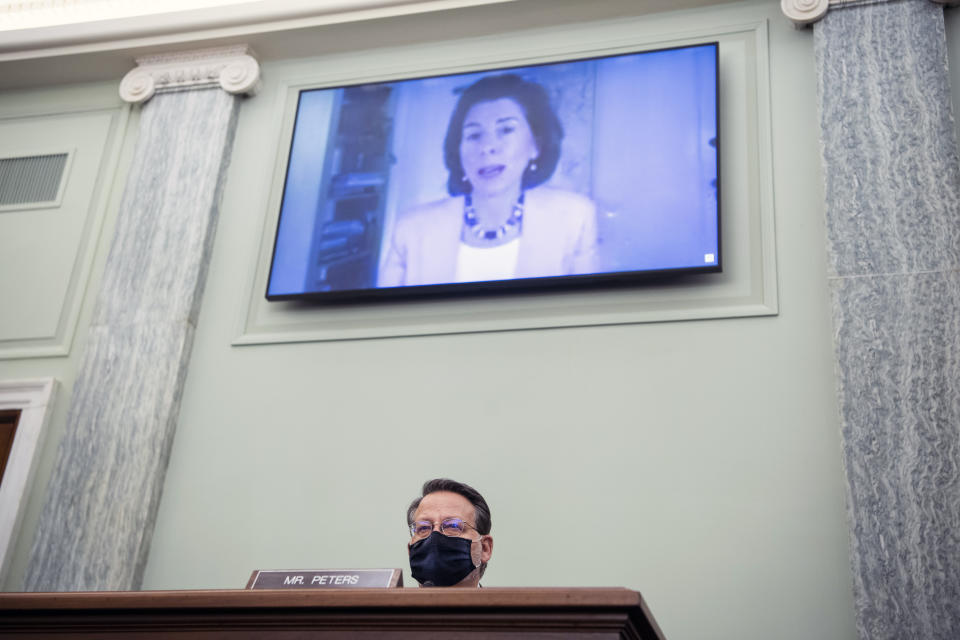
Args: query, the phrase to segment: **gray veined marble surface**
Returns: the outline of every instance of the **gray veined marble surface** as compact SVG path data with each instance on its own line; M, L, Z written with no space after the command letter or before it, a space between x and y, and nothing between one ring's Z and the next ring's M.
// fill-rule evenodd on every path
M66 431L60 443L25 581L25 590L128 590L140 587L176 423L217 217L218 207L234 133L238 98L216 88L158 94L143 106L138 140L68 415Z
M835 337L852 530L852 562L861 634L863 638L960 638L960 402L960 342L960 273L952 271L893 276L842 278L833 281Z
M842 431L851 531L851 562L859 637L872 640L960 639L960 173L952 112L942 8L928 0L902 0L833 8L814 28L826 192L827 233L833 274L831 284Z
M833 270L839 275L894 273L957 268L960 264L960 226L957 219L960 174L954 130L942 7L927 0L902 0L880 4L833 8L814 28L825 174L829 210L827 221Z

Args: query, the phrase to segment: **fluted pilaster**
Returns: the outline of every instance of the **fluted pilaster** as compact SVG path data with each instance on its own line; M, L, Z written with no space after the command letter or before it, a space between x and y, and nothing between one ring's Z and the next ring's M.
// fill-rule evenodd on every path
M238 106L237 87L255 88L258 73L255 60L244 51L220 51L147 58L123 80L120 93L130 100L143 102L139 135L72 398L65 433L60 443L25 580L26 590L128 590L140 587L174 433L217 220L221 192L230 155Z

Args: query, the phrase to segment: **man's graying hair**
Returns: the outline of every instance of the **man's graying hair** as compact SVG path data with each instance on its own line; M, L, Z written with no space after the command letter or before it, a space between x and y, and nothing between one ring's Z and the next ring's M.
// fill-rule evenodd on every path
M424 497L432 493L444 491L459 494L468 500L475 507L476 520L474 524L481 535L489 535L492 526L490 510L485 500L478 491L466 484L447 478L439 478L426 481L422 488L421 496L415 499L410 505L407 511L407 522L408 526L413 524L414 515Z

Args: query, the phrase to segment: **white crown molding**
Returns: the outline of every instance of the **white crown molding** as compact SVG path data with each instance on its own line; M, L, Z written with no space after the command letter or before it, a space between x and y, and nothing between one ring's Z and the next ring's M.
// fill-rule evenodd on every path
M224 0L197 0L196 4L181 0L129 0L134 3L128 7L126 0L15 0L13 5L42 5L46 2L71 5L62 10L51 9L56 17L43 21L38 17L29 22L26 17L4 12L0 3L0 62L102 52L145 47L157 47L231 38L247 43L250 35L305 29L326 25L432 12L517 1L513 0L321 0L238 0L228 3ZM122 9L112 13L101 11L104 3L108 6L118 4ZM100 12L84 9L89 3L92 8L101 7ZM44 9L39 6L33 12Z
M141 103L152 97L156 92L171 91L217 86L232 94L255 93L259 86L260 72L259 64L248 47L243 45L140 57L136 59L138 66L126 74L120 84L119 93L124 102Z
M0 32L23 29L31 29L140 16L146 16L205 8L219 7L254 2L259 0L0 0Z
M846 5L860 5L879 4L893 0L781 0L781 9L785 16L792 21L796 27L801 28L818 21L824 17L831 7ZM930 0L934 3L949 6L960 5L960 0Z
M0 32L15 30L44 28L48 27L118 19L141 16L152 16L160 14L249 3L259 0L0 0Z

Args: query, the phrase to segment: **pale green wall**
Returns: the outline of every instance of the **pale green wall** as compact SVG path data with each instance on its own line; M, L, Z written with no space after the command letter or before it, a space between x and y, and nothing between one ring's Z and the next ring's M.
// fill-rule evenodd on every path
M280 98L277 81L326 62L324 58L264 64L265 90L243 107L187 383L144 585L150 589L242 587L253 568L403 567L407 575L403 510L425 478L446 475L474 484L493 507L495 550L485 583L490 586L551 585L622 585L642 591L668 638L854 638L843 481L831 346L811 31L795 31L773 2L757 2L684 13L667 21L680 33L686 24L769 22L773 168L780 314L768 317L292 344L230 346L239 334L260 241L275 153L263 134L277 129L266 121ZM22 573L68 399L62 394L8 587ZM77 339L70 357L0 362L0 378L54 375L69 389L83 339ZM487 27L515 36L528 28L563 41L566 26L539 27L524 14L511 21L508 9ZM97 257L102 264L111 226L109 216ZM354 42L357 49L373 49L374 42ZM453 12L447 39L458 31Z

